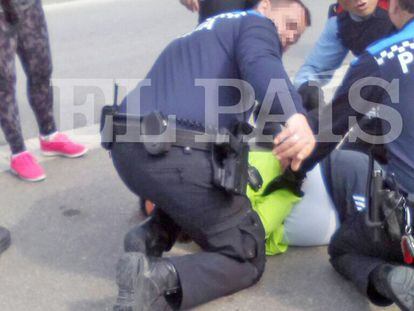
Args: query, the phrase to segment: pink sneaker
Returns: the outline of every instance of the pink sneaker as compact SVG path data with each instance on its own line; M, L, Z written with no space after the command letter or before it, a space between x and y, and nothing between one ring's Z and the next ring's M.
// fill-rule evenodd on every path
M57 133L51 140L47 140L40 138L40 144L43 155L48 156L56 156L56 155L68 157L73 158L79 157L88 152L87 148L83 145L75 143L69 139L66 135L61 133Z
M43 169L37 161L35 157L34 157L30 152L26 151L11 157L11 172L19 177L23 180L28 181L35 182L44 180L46 177L45 173Z

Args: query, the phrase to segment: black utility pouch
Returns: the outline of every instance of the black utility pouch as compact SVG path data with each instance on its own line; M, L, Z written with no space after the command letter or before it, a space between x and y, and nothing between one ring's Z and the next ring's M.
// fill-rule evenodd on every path
M141 136L145 150L150 154L155 156L164 154L168 153L171 148L172 144L171 133L171 127L167 118L163 116L160 112L154 112L142 118L141 131L143 136Z
M117 113L117 109L116 106L104 106L101 112L100 125L101 145L104 149L108 151L112 149L112 145L114 141L114 119Z

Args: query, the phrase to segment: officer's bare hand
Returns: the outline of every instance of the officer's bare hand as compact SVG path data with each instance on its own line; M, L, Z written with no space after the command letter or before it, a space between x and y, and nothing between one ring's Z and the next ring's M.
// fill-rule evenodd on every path
M286 124L286 128L275 138L274 142L275 146L273 152L278 159L283 162L289 159L291 162L291 169L297 172L305 159L310 156L315 147L316 143L313 133L304 115L300 114L296 114L289 118Z
M181 4L183 5L189 10L193 12L198 12L199 10L199 0L180 0Z

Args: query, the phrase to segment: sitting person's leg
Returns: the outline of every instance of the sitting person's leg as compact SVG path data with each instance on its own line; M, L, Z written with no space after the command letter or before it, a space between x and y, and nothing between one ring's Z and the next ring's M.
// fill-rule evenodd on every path
M265 196L263 192L269 183L282 174L282 167L271 152L265 151L255 151L249 153L249 164L258 170L263 180L263 185L261 189L255 193L249 186L247 192L253 208L259 216L265 229L266 237L266 255L275 255L280 253L284 253L287 249L288 245L283 243L284 231L284 222L286 218L290 213L294 204L300 201L300 198L295 195L288 189L279 189Z
M283 170L279 162L271 152L261 151L250 152L249 159L250 165L256 167L260 173L263 179L263 185L262 189L256 192L249 188L248 195L252 203L253 209L258 213L266 231L266 251L267 255L273 255L286 252L288 245L303 246L311 246L324 245L328 244L332 235L337 229L339 224L335 209L324 185L319 166L310 173L305 181L302 189L304 193L302 200L290 190L286 188L282 188L267 195L263 194L264 190L269 183L280 176Z
M294 207L291 214L286 218L285 225L286 237L285 242L290 245L301 246L309 246L324 245L328 244L332 236L340 225L339 221L343 222L357 211L362 211L365 207L365 197L368 174L368 157L365 153L347 150L335 150L322 163L309 173L305 181L302 189L305 194L301 202Z
M334 206L327 191L321 172L319 164L308 174L302 188L304 195L301 201L293 207L292 211L285 221L285 230L284 243L293 246L312 246L327 245L335 232L339 226L339 220Z

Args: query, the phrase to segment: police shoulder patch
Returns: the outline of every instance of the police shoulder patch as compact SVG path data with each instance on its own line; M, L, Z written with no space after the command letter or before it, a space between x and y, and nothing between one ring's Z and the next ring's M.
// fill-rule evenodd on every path
M407 25L400 31L386 38L380 40L370 45L367 50L376 60L379 66L384 65L387 60L393 59L400 54L410 50L410 51L414 50L414 22L412 22Z

